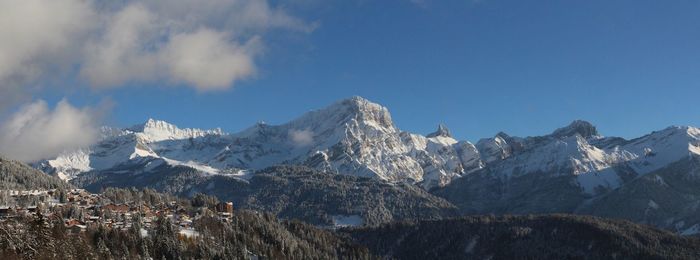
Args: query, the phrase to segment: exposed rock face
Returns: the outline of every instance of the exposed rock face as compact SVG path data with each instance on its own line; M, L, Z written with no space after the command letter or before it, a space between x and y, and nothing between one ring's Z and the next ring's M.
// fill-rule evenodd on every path
M586 121L580 120L576 120L567 126L556 130L550 136L557 137L563 137L572 136L577 134L585 138L589 138L594 137L599 135L597 130L595 126L590 123Z
M483 159L486 163L490 163L498 161L503 160L511 156L513 152L513 146L509 143L499 134L492 138L482 139L476 145Z
M447 137L452 138L451 132L450 131L444 124L440 124L435 132L432 133L427 135L426 137L430 138L435 137Z

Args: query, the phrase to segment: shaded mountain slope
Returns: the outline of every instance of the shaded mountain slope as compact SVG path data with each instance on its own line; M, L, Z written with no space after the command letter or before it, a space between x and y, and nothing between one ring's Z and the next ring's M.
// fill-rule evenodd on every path
M472 214L530 214L553 213L578 213L609 217L623 218L664 228L686 234L700 233L699 202L700 197L696 187L700 187L700 158L700 129L692 127L671 127L631 140L601 137L590 124L576 120L569 126L555 130L552 134L538 137L517 138L500 133L494 138L480 141L477 145L487 160L486 167L455 180L443 187L430 190L433 194L443 197L460 208L461 213Z
M585 214L591 214L606 217L621 218L665 228L687 235L700 234L700 180L700 157L694 156L668 165L668 166L632 180L624 186L609 193L589 201L575 212Z
M375 225L397 220L443 218L457 215L457 208L442 198L437 197L414 185L403 183L390 183L371 178L325 173L303 166L281 166L268 168L248 175L244 178L206 174L184 166L173 167L166 165L162 165L147 173L135 173L126 169L119 169L113 172L105 172L84 174L72 180L75 185L97 192L104 187L149 187L165 192L187 196L191 196L199 192L217 196L220 200L232 200L237 207L269 212L286 219L299 219L318 225L340 225L344 218L353 217L361 219L361 223L356 224Z

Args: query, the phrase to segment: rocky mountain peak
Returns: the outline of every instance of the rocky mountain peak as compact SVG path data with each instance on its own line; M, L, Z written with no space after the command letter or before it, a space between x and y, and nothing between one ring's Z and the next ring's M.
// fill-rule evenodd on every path
M356 96L351 98L341 100L325 108L308 112L299 118L287 124L295 127L300 126L325 129L329 127L333 128L344 125L350 122L360 123L358 125L369 126L378 129L393 129L395 128L388 109L361 97Z
M494 137L499 137L503 139L510 139L510 137L507 133L500 131L502 132L498 132Z
M558 129L554 131L551 135L552 136L560 138L565 137L569 137L578 134L585 138L589 138L593 136L598 136L599 134L595 126L589 122L582 120L575 120L567 126Z
M436 131L432 133L427 135L428 138L441 136L442 137L452 137L450 130L443 124L439 124L437 129Z
M144 132L155 129L164 130L168 130L173 131L178 130L180 129L176 126L172 124L162 120L158 120L153 118L149 118L144 122L140 124L138 124L128 128L126 129L135 132Z
M149 118L146 122L126 129L138 133L142 133L150 141L157 141L192 138L205 136L206 135L222 135L225 133L219 128L211 130L207 130L188 128L182 129L173 124L160 120Z
M340 104L346 106L352 112L357 115L364 120L368 120L376 122L386 126L394 126L388 109L376 103L370 101L364 98L358 96L354 96L354 97L340 101Z
M153 119L154 118L149 118L143 125L143 129L169 129L173 130L178 129L178 127L172 124L165 121Z

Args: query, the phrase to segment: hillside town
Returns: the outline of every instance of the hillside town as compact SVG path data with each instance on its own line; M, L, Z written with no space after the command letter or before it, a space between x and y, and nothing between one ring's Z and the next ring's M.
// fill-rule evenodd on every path
M193 221L203 215L201 210L194 210L187 208L176 200L166 201L153 206L146 202L116 203L102 195L91 193L83 189L73 189L67 190L51 189L49 190L14 190L2 191L3 202L11 201L15 203L0 206L0 223L15 218L42 218L51 220L61 218L65 226L70 233L77 233L84 232L90 227L104 226L111 229L126 230L131 228L135 221L139 222L142 235L146 236L154 221L159 217L167 218L173 225L178 227L180 235L186 237L199 236L193 227ZM234 210L232 202L218 202L206 208L216 215L220 221L229 222ZM63 216L56 216L60 211Z

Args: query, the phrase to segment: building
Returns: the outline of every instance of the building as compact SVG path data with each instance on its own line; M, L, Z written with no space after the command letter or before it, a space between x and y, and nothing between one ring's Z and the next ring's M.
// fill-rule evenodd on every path
M125 204L120 204L120 205L109 203L111 204L104 205L102 208L102 210L109 210L116 213L125 213L129 212L129 206Z
M7 206L1 206L0 209L0 216L6 216L10 215L11 211L11 207Z
M231 202L222 202L216 205L216 211L220 213L225 213L232 214L233 212L233 203Z

